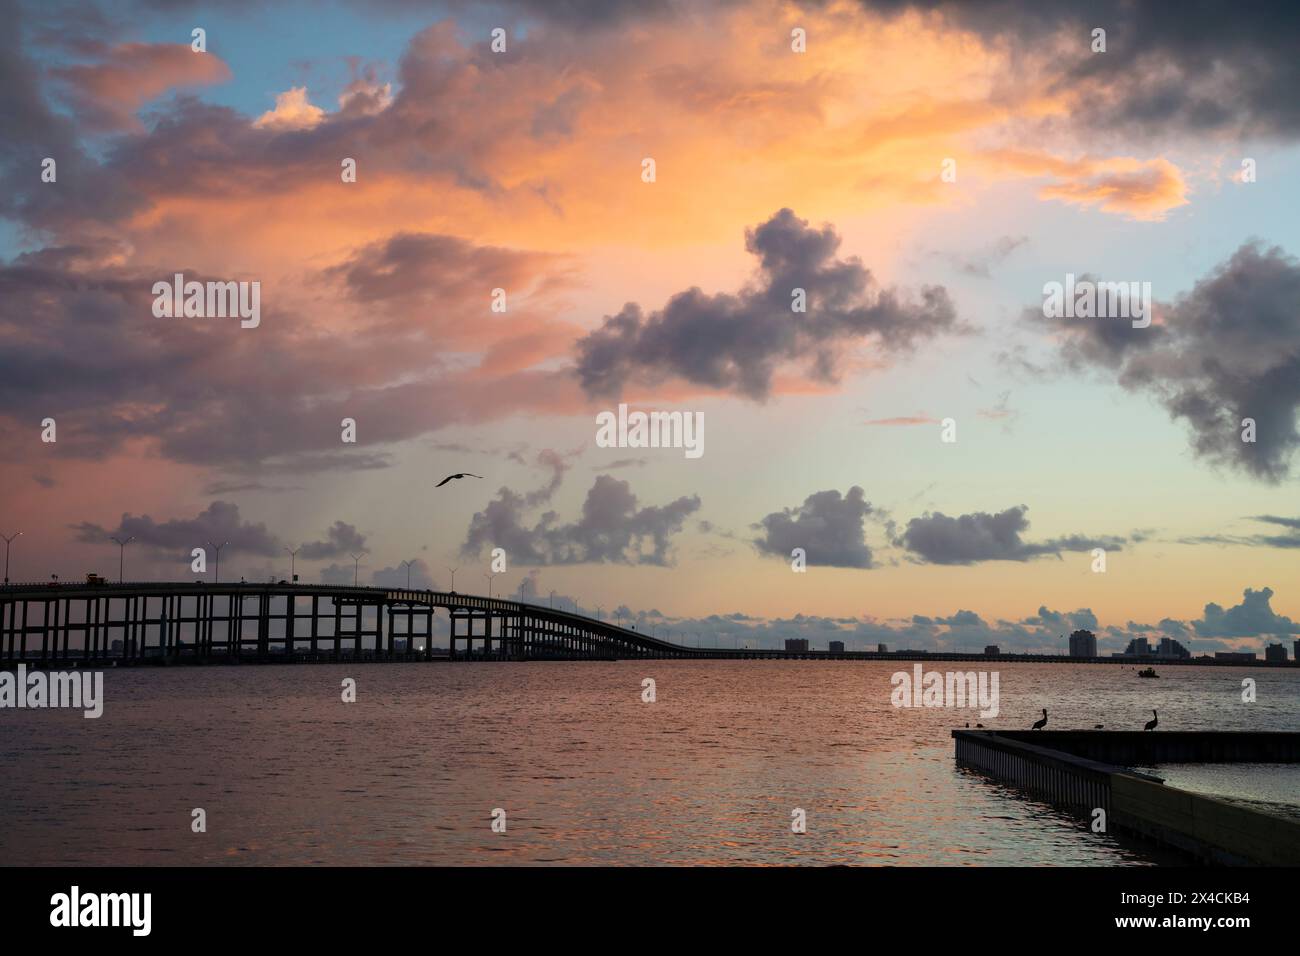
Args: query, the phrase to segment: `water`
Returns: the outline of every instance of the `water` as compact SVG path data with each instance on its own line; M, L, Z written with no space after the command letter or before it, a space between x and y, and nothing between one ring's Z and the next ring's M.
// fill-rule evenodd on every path
M769 661L463 664L265 666L108 670L105 714L95 721L67 711L0 710L0 864L774 864L1105 865L1159 862L1149 852L1088 831L1084 824L955 766L949 730L979 721L993 728L1026 728L1047 706L1052 728L1137 729L1158 706L1162 729L1300 729L1300 671L1251 670L1259 685L1257 703L1240 702L1240 668L1168 667L1157 682L1112 665L999 664L1002 714L991 720L965 710L892 708L890 675L911 663ZM342 703L340 681L357 679L357 703ZM807 833L791 833L793 809L807 811ZM206 810L207 833L191 832L192 809ZM506 810L507 833L491 832L492 809ZM641 680L657 681L657 702L641 702Z

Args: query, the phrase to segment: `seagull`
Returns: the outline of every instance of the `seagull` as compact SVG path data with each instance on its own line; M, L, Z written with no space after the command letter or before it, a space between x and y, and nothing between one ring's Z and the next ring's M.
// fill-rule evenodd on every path
M467 477L483 478L484 477L470 473L458 473L450 475L437 484L435 487L441 487L450 481L456 479L461 479Z
M1153 719L1145 723L1144 730L1149 731L1155 730L1158 725L1158 713L1153 708Z
M1032 725L1031 730L1041 730L1047 723L1047 709L1042 709L1043 717Z

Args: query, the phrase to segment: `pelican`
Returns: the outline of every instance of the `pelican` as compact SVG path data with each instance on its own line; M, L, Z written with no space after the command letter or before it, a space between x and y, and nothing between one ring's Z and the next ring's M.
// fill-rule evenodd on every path
M1095 726L1094 724L1094 729L1103 729L1105 725L1101 724L1096 724Z
M470 473L458 473L450 475L437 484L435 487L441 487L451 481L468 477L482 478L482 476Z
M1040 730L1044 728L1047 723L1047 709L1042 710L1043 717L1032 725L1031 730Z
M1153 708L1153 719L1147 722L1144 727L1144 730L1149 731L1155 730L1158 725L1158 716L1157 711Z

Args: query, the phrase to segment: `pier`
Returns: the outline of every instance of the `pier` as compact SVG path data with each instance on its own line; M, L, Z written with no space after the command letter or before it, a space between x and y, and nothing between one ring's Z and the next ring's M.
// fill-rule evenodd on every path
M1214 864L1295 866L1300 863L1300 822L1219 798L1168 786L1161 778L1128 769L1133 765L1158 767L1162 763L1300 763L1300 733L1277 732L988 731L952 730L957 764L978 771L1077 816L1091 818L1097 808L1105 811L1108 832L1117 831L1183 852L1200 861Z

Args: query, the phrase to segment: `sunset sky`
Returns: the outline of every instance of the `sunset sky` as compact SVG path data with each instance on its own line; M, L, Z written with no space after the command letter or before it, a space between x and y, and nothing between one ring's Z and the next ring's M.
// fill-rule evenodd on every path
M1020 2L469 2L133 3L0 3L0 534L13 534L12 580L117 573L115 535L131 534L127 578L190 580L190 549L223 539L221 578L288 577L290 546L303 580L350 584L357 550L365 582L404 584L408 559L421 586L485 592L490 549L505 548L509 565L492 590L547 601L550 593L711 643L801 636L922 649L1062 649L1070 629L1092 627L1107 654L1136 636L1174 636L1194 651L1253 649L1300 634L1300 58L1287 46L1300 24L1296 5L1207 4L1169 14L1164 4ZM1152 283L1155 321L1044 318L1043 286L1067 276ZM596 415L618 407L704 413L704 451L596 447ZM154 282L186 279L260 282L262 319L154 317ZM807 573L791 570L792 548L808 552ZM791 311L793 288L807 290L807 313ZM356 420L357 442L341 441L343 418ZM956 420L956 442L941 441L943 419ZM1241 441L1244 417L1256 421L1256 442ZM433 488L454 471L484 475Z

